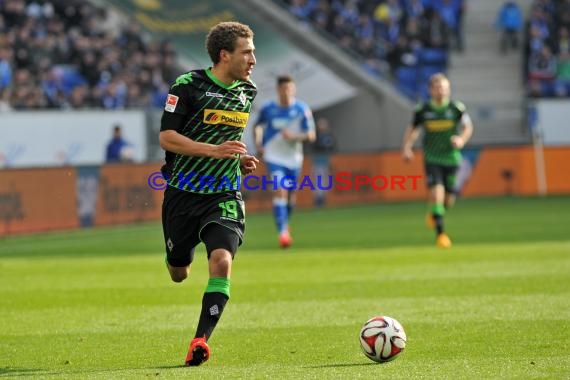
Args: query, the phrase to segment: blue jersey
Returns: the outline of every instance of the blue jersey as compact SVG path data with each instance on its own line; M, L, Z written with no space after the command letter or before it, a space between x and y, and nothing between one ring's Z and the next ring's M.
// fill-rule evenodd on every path
M264 158L266 162L283 166L292 169L296 169L302 167L303 157L303 143L300 141L288 141L283 138L281 132L286 129L295 134L311 132L315 132L315 125L311 110L306 103L298 100L294 100L293 104L285 108L274 101L264 104L260 111L257 122L254 124L263 126L263 139L262 144L264 148Z

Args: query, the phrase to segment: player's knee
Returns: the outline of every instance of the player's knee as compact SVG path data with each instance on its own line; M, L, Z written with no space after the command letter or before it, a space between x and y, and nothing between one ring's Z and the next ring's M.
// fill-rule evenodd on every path
M211 252L210 257L210 265L213 271L221 275L226 275L230 272L232 261L232 257L231 252L225 249L216 249Z
M183 281L188 277L190 272L190 268L188 267L183 268L177 267L173 267L169 266L169 273L171 278L173 282L179 283Z
M171 278L173 282L179 283L183 281L187 278L187 275L183 274L177 274L171 273Z

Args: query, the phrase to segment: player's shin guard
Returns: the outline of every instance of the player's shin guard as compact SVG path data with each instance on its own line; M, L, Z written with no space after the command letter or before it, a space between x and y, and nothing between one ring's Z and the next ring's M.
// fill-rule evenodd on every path
M445 213L445 208L443 205L439 204L434 204L432 207L432 213L435 224L436 235L439 235L444 232L444 225L443 216Z
M228 278L216 277L218 278L210 278L202 300L202 308L198 325L195 336L196 338L203 337L207 340L211 335L219 320L226 304L229 299L230 281Z

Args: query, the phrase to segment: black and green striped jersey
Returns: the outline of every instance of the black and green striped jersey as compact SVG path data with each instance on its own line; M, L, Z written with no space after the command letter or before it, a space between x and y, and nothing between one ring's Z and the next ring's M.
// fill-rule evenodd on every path
M446 104L438 107L431 102L426 102L418 104L415 109L412 124L414 128L423 127L424 131L423 140L423 148L424 160L426 164L430 164L452 166L457 166L461 163L462 157L460 150L453 147L451 141L452 135L459 135L463 116L467 115L465 107L461 102L455 101L450 101Z
M208 70L194 70L179 76L169 91L161 121L161 130L173 130L195 141L217 145L230 140L241 140L248 120L253 101L257 93L256 85L251 82L236 81L229 86L223 84ZM162 170L168 177L168 185L182 190L200 193L215 193L239 189L239 159L219 159L207 157L187 156L166 151L166 162Z

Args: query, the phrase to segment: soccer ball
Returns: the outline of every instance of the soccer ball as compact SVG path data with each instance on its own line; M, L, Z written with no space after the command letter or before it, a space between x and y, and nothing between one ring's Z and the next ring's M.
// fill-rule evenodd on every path
M375 316L367 321L363 326L360 332L359 338L361 347L365 355L370 359L379 363L383 363L396 359L402 352L406 345L406 334L401 324L393 318L386 316Z

